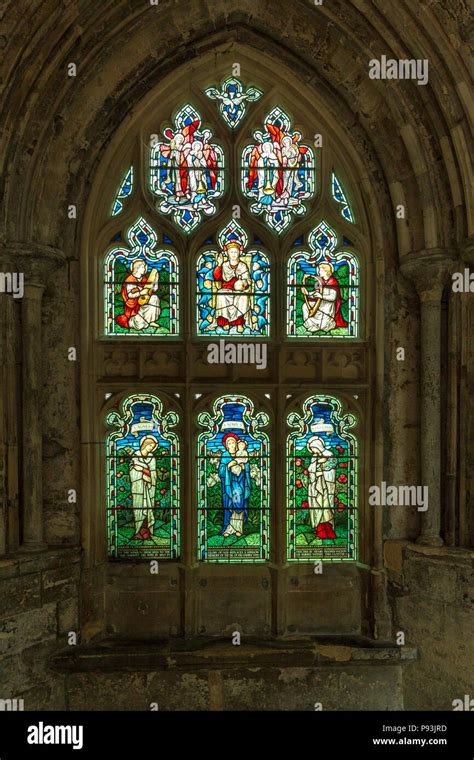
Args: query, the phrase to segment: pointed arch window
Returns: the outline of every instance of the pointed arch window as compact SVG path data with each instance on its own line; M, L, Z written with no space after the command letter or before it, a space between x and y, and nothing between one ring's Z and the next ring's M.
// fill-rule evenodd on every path
M289 337L304 338L356 338L359 334L359 265L355 254L338 246L338 235L325 221L321 221L308 235L308 245L310 250L297 250L289 256L287 274L287 332Z
M197 309L197 330L199 335L255 337L267 337L270 333L270 264L266 254L248 244L248 234L238 222L231 220L218 234L218 249L204 251L198 258L196 267L197 273L196 287Z
M118 216L122 211L124 206L123 201L129 197L130 197L133 191L134 177L134 170L132 165L125 174L116 194L112 208L111 216Z
M358 491L357 440L349 431L356 423L354 415L342 413L342 404L336 397L316 395L305 400L302 413L292 412L288 417L288 425L297 430L289 434L287 441L287 560L292 561L354 561L357 557L357 495Z
M194 230L206 216L213 216L217 210L215 201L223 195L225 189L224 152L220 145L212 141L212 130L202 127L200 113L188 103L179 110L175 118L173 127L164 130L162 139L157 141L150 150L150 184L152 193L159 198L156 207L159 212L170 215L181 230L188 233Z
M179 555L180 538L179 461L179 442L176 434L170 430L178 421L177 413L170 411L163 415L163 406L159 397L149 394L136 394L124 400L120 411L109 412L106 421L109 428L116 428L107 435L106 447L108 549L109 557L113 559L177 559Z
M315 192L315 158L313 149L304 143L300 132L292 129L292 122L283 109L276 107L265 117L263 131L254 131L254 141L244 149L242 156L242 173L241 188L244 195L251 201L250 208L252 213L262 216L269 227L278 233L283 232L291 223L295 215L302 216L308 211L305 202L313 197Z
M123 246L113 248L107 253L104 263L104 294L105 310L104 331L106 335L122 336L129 335L150 335L173 336L178 335L179 321L178 261L176 254L168 249L157 249L157 234L153 227L141 216L128 230L129 247Z
M369 364L357 354L362 343L360 282L365 256L347 237L347 222L354 223L354 240L360 241L360 204L356 225L352 199L329 160L324 167L303 134L311 134L309 121L304 130L283 106L268 106L263 88L249 86L230 76L218 86L202 86L199 97L187 99L177 111L163 107L164 127L154 133L141 162L143 134L127 155L127 171L117 178L117 190L103 201L108 222L102 239L113 241L101 259L100 284L104 316L97 339L103 356L94 367L96 386L113 398L114 410L107 415L106 509L109 558L122 560L179 559L181 539L186 538L187 554L202 563L245 564L271 562L277 554L295 562L357 560L357 440L349 430L355 424L344 389ZM186 474L180 498L178 422ZM292 400L301 387L309 389L304 407L294 410ZM186 521L186 537L180 534L179 508L185 505L192 518ZM354 361L354 368L339 381L338 371ZM247 367L266 350L260 366ZM283 420L287 419L293 430L288 436ZM157 125L155 112L146 124ZM342 396L333 395L335 381ZM210 361L210 347L219 347Z
M198 483L198 559L207 562L251 562L266 561L269 557L269 509L270 453L268 435L261 430L268 425L268 415L263 412L255 413L253 402L246 396L230 395L218 398L214 403L212 415L203 411L198 418L198 424L207 430L199 434L197 463Z

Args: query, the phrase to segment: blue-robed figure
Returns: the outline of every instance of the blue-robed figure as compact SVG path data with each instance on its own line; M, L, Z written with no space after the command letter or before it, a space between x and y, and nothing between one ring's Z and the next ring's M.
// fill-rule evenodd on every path
M233 433L227 433L223 438L224 451L221 457L218 473L222 484L222 497L224 516L223 527L220 534L225 537L231 535L242 536L244 529L244 525L248 516L248 506L251 490L250 467L246 441Z

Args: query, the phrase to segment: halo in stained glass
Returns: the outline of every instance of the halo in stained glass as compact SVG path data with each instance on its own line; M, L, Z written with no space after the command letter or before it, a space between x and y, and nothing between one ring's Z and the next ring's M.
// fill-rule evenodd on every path
M269 445L268 436L260 430L268 424L268 415L262 412L255 414L253 403L246 396L230 395L217 399L213 406L212 414L203 411L198 417L198 423L207 430L198 436L198 559L203 562L232 563L253 563L269 560Z
M220 90L215 87L211 87L205 90L205 94L212 99L218 101L220 114L228 126L234 130L245 116L247 103L254 102L258 100L263 94L257 87L248 87L245 89L242 83L234 77L228 77L221 85Z
M219 249L204 251L197 259L196 301L197 305L197 331L199 335L218 335L224 337L268 337L270 328L269 322L270 310L270 265L267 256L260 250L248 247L248 236L243 227L235 220L231 220L218 234Z
M276 107L267 116L264 122L264 131L254 131L254 143L245 148L242 155L242 173L241 188L244 195L251 200L250 210L255 214L263 216L269 227L280 233L288 227L295 215L300 216L305 214L307 210L305 203L315 195L315 162L314 153L311 147L302 143L302 136L300 132L292 130L290 117L280 108Z
M327 562L350 561L357 560L358 493L357 440L349 431L357 422L352 414L341 415L342 403L333 396L315 395L304 401L302 414L294 412L288 416L288 425L296 430L287 437L287 561L306 562L320 560Z
M179 443L177 435L169 430L178 423L178 417L174 411L163 415L162 401L157 397L149 394L135 394L122 403L121 412L115 411L107 415L107 426L116 428L106 438L106 459L108 554L111 559L177 559L179 555L180 538L179 521Z
M104 331L106 335L124 336L154 335L173 336L178 334L179 318L178 262L175 253L168 249L157 248L157 234L144 218L140 217L128 231L129 247L122 246L113 248L105 257L104 266Z
M174 127L165 129L162 140L150 149L150 182L152 193L159 198L156 207L159 212L171 215L175 223L184 231L189 233L199 225L204 217L214 215L217 209L215 201L222 196L225 186L224 163L224 153L222 148L211 140L212 132L201 127L201 115L188 103L179 111L174 120Z

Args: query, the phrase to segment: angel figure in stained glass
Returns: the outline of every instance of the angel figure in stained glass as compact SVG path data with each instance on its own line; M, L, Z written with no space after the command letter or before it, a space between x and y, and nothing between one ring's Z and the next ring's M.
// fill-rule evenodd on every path
M159 148L161 156L160 164L161 168L159 188L160 194L165 195L167 204L206 212L215 213L214 205L209 209L209 202L207 198L208 191L214 191L216 186L218 162L215 147L209 142L211 135L210 130L203 130L198 138L195 134L200 125L200 121L196 119L183 125L178 131L174 132L170 129L165 130L164 135L170 142L160 144Z
M302 215L307 211L304 202L314 196L315 178L314 153L311 147L303 144L301 132L291 130L291 121L287 114L279 108L275 108L265 117L264 130L254 132L255 142L244 149L242 156L242 190L247 197L254 200L250 207L253 213L264 214L266 222L279 233L289 225L293 214Z

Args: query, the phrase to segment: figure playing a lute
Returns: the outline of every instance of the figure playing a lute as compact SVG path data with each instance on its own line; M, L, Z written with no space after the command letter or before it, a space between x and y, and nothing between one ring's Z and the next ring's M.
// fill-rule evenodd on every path
M153 268L148 272L147 265L143 259L137 259L131 263L131 272L124 281L121 291L121 295L124 302L124 311L116 317L116 322L125 329L143 330L149 327L159 328L158 321L161 310L159 298L156 294L159 282L159 272Z

